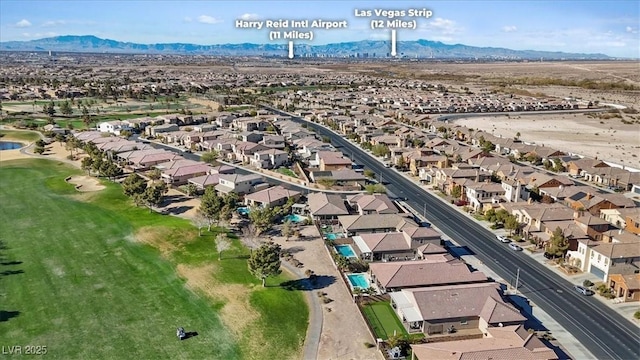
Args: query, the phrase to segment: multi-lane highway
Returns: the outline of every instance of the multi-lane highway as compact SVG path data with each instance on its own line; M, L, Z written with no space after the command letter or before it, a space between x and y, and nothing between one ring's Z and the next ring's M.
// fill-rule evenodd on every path
M520 291L568 331L588 350L598 359L640 359L640 333L638 327L593 297L585 297L574 291L572 284L521 252L515 252L497 241L493 233L423 189L419 185L399 174L396 170L388 168L352 143L324 127L294 116L293 121L304 122L322 136L328 136L334 145L340 147L341 151L382 177L389 191L399 197L407 198L407 203L415 209L422 209L426 206L426 216L430 222L461 245L466 246L483 262L498 275L505 279L513 279L519 268ZM267 107L278 114L291 116L291 114Z

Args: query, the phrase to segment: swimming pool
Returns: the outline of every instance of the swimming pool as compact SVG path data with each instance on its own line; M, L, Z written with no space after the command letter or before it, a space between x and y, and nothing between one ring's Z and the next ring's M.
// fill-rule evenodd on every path
M328 240L335 240L339 238L343 238L344 236L344 234L342 233L326 233L325 236Z
M249 214L250 210L250 208L248 207L239 207L238 206L237 211L240 215L245 215L245 216Z
M336 250L339 254L348 258L357 258L357 256L351 245L346 244L348 245L335 245Z
M292 222L297 223L305 222L308 218L305 216L304 216L297 214L289 214L284 217L283 221L286 222L287 220Z
M370 287L370 283L365 274L347 274L347 277L352 287L352 288L356 288L367 289Z

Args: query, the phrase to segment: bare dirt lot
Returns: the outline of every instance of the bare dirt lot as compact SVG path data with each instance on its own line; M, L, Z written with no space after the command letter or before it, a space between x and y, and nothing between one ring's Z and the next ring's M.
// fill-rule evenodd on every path
M547 146L564 151L604 160L638 169L640 169L640 123L624 124L620 118L600 119L581 114L555 115L496 116L478 117L457 120L453 122L470 128L483 130L498 136L513 138L519 131L521 140Z

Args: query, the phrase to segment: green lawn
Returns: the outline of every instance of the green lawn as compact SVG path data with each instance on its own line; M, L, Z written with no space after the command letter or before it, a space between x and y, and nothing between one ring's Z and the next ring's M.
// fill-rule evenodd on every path
M395 313L389 302L374 302L363 306L363 311L369 323L372 327L377 337L385 340L394 335L394 331L400 335L407 335L407 332Z
M0 163L0 284L0 338L11 344L47 345L49 357L64 359L158 359L171 358L198 359L275 358L279 354L291 354L293 358L299 357L308 322L308 309L301 292L286 290L277 286L286 276L268 280L268 288L259 287L260 282L249 274L246 265L247 251L234 240L234 248L224 253L222 261L218 262L213 243L215 232L198 238L197 231L184 219L156 214L130 205L117 184L106 183L107 189L95 193L78 195L72 186L64 182L64 177L80 172L61 163L45 160L20 160ZM179 325L199 335L181 342L176 339L175 330Z
M296 178L298 177L291 169L282 167L277 169L277 172L282 174L288 176Z
M26 131L4 130L0 130L0 140L9 140L26 141L31 142L36 141L41 138L39 132L30 131Z

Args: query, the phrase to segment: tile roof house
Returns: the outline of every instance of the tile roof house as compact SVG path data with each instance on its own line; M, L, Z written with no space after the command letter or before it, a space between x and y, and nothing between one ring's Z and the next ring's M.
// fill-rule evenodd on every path
M488 328L523 324L526 319L519 311L503 299L499 284L491 282L482 282L469 284L437 286L405 289L389 293L392 305L401 321L410 333L421 332L428 336L436 334L443 334L455 330L478 329L478 333L485 333Z
M369 270L371 278L382 292L386 292L399 291L400 289L435 286L446 285L454 285L470 283L485 282L488 280L484 273L478 271L472 272L464 261L454 258L449 254L442 254L438 255L428 255L423 260L413 261L381 262L369 264Z
M291 198L297 201L301 197L302 193L298 191L287 189L280 185L271 187L245 195L244 200L245 205L249 206L270 207L281 206L287 203L287 201Z
M347 197L346 199L348 204L360 215L373 214L394 214L399 213L399 210L392 200L385 194L355 194Z
M188 179L188 183L194 185L199 192L204 191L206 187L213 186L215 187L219 182L219 174L208 174L196 177Z
M330 194L322 192L315 192L309 194L307 197L308 208L313 220L320 221L337 220L338 216L348 215L349 213L344 200L339 194Z
M333 151L318 151L316 154L316 160L319 165L319 169L322 171L334 170L345 169L351 169L352 164L352 160L344 156L341 152Z
M363 233L375 233L396 231L407 225L416 227L418 226L412 219L410 215L388 214L371 214L369 215L346 215L338 217L338 221L345 232L357 235Z
M177 186L187 184L188 180L192 178L205 175L211 173L212 167L205 163L198 163L196 164L187 164L189 165L176 166L172 168L168 168L161 170L161 177L167 184Z
M472 339L442 342L437 342L411 345L412 353L412 360L429 360L433 359L444 360L472 360L501 359L510 360L514 359L525 360L555 360L559 359L553 350L549 348L533 333L528 332L523 325L508 326L487 328L485 337L478 339Z
M245 175L237 174L220 174L219 179L219 184L215 186L216 191L226 194L230 192L234 192L240 195L246 194L250 192L258 185L264 183L261 175L255 174L249 174Z
M284 165L288 162L289 158L289 154L285 151L274 148L270 148L254 152L253 157L250 158L250 163L251 165L261 169L274 169L280 167Z
M618 231L610 231L602 235L602 241L584 240L579 242L577 251L572 251L568 252L569 262L583 271L588 272L597 276L603 281L608 282L610 274L630 275L631 274L640 273L640 237L636 235L622 230Z

